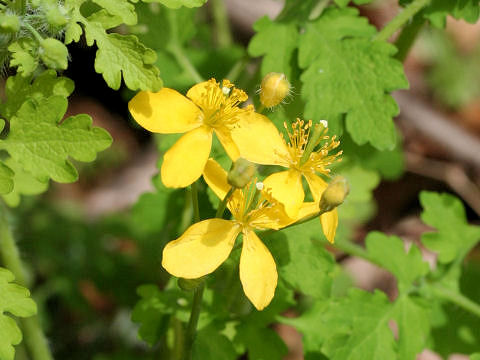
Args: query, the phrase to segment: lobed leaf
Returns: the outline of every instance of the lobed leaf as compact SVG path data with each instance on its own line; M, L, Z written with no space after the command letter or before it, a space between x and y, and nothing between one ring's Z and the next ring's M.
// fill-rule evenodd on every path
M294 52L298 45L298 33L297 26L293 23L284 23L274 22L266 16L258 20L253 26L256 33L251 40L248 46L248 53L252 56L263 56L261 68L262 76L270 72L277 72L284 73L289 79L291 75L291 62L293 58Z
M96 153L105 149L111 144L112 139L106 131L97 127L92 127L92 120L89 116L84 114L73 116L61 121L67 107L67 99L58 95L54 95L40 102L30 99L24 102L20 108L10 121L10 130L6 139L0 141L0 149L7 150L12 158L41 182L45 182L49 178L59 182L71 182L76 180L78 175L76 170L68 159L70 157L80 161L94 161Z
M177 9L183 6L190 8L195 7L199 7L203 5L208 1L206 0L142 0L143 2L150 3L160 3L167 7L174 9Z
M93 0L93 2L104 8L106 11L112 15L117 16L121 19L121 21L127 25L133 25L137 23L137 16L135 10L135 6L127 0Z
M19 317L27 317L35 315L37 310L35 302L31 299L28 289L13 283L14 275L6 269L0 267L0 332L2 335L0 339L0 359L5 360L13 360L15 352L13 345L19 344L22 339L22 334L14 319L6 313Z
M438 253L438 261L442 263L448 263L460 256L465 256L470 250L480 239L480 226L469 225L467 221L464 207L459 199L451 195L445 193L441 194L423 191L420 195L420 201L424 209L421 215L422 220L427 224L436 228L439 232L430 232L422 234L422 243L429 249Z
M376 262L389 271L397 278L398 282L399 290L401 294L408 292L414 281L421 277L426 275L429 271L428 263L424 262L419 248L415 245L411 245L409 250L405 252L405 246L402 240L395 236L388 236L379 232L370 232L365 240L366 246L368 252Z
M394 90L409 87L405 77L402 64L391 56L397 51L393 46L385 42L376 42L369 40L376 30L364 18L359 17L357 10L350 8L344 9L330 9L314 22L307 24L304 34L300 35L299 56L299 65L306 70L300 75L303 83L302 97L306 102L305 114L307 118L328 119L333 132L338 133L342 130L341 119L345 115L345 125L353 140L358 144L370 143L379 150L392 149L396 144L395 131L392 117L398 114L398 106L388 93Z

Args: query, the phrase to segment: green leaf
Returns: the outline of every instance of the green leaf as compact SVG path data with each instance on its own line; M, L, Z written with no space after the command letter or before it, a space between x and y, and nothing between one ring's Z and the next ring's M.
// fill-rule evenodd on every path
M270 72L277 72L284 73L289 79L291 75L291 62L293 57L294 51L297 47L298 43L298 33L297 26L292 23L284 23L274 22L266 16L258 20L253 26L256 33L251 40L248 47L248 53L252 56L264 56L262 61L261 70L263 76Z
M324 238L319 220L312 220L312 221L285 229L280 232L276 232L268 237L268 245L277 263L279 276L283 280L293 288L316 298L329 298L333 279L332 274L335 263L332 255L325 250L322 243L317 239Z
M373 293L366 292L358 289L351 289L347 296L336 300L329 299L323 302L316 302L313 307L296 319L283 318L282 322L295 326L303 335L304 350L306 354L324 354L331 360L377 360L391 359L414 360L416 355L424 348L428 334L429 327L428 318L428 309L417 299L406 295L399 297L395 303L391 304L385 294L377 290ZM388 323L395 319L399 330L399 337L397 343ZM415 329L412 329L412 321L415 321Z
M5 162L0 162L0 194L6 194L10 193L13 189L14 185L13 179L14 175L14 173L8 166L3 163Z
M112 15L117 16L122 20L122 22L128 25L133 25L137 23L137 16L135 10L135 6L127 0L92 0L97 4L105 9L105 10Z
M92 120L89 115L82 114L69 117L62 121L64 115L67 108L67 100L62 96L54 95L40 102L31 99L24 102L16 114L10 121L10 130L6 139L0 141L0 148L8 151L12 158L40 181L45 182L49 177L58 182L74 182L78 177L77 171L68 159L69 156L79 161L89 162L95 159L96 153L107 148L111 143L112 139L106 131L97 127L92 127Z
M338 6L343 7L347 6L350 2L350 0L334 0L334 1ZM369 3L373 1L371 0L353 0L353 4L354 3L358 5L368 4Z
M147 3L160 3L168 7L173 9L177 9L183 6L190 8L195 7L199 7L206 3L208 1L206 0L141 0Z
M380 181L380 178L377 172L365 169L355 164L348 164L351 165L344 168L339 168L338 173L346 178L350 186L350 191L344 203L338 209L340 218L358 223L369 220L374 214L375 209L373 199L373 191L378 185Z
M42 73L32 82L33 77L23 77L19 75L9 77L6 83L6 91L7 101L0 105L0 112L5 118L9 119L16 114L21 105L28 99L33 99L40 102L43 99L55 95L67 97L73 92L74 86L73 81L65 77L57 77L55 70L47 70Z
M241 343L247 350L249 360L279 360L284 359L288 352L288 348L283 341L275 331L267 327L258 328L248 323L242 322L236 328L236 334L234 340L234 344Z
M392 311L392 316L398 327L398 359L405 360L415 360L420 352L426 347L430 332L430 311L427 300L412 296L401 295L395 302Z
M480 360L480 353L477 353L473 354L470 356L470 360Z
M430 4L423 10L424 17L429 20L430 20L433 25L439 28L444 28L446 24L446 16L451 15L457 19L462 19L473 24L478 20L480 13L479 3L478 0L432 0ZM405 5L411 3L413 0L404 0L399 3Z
M210 325L197 332L197 334L193 345L192 356L192 360L208 360L212 359L233 360L237 359L237 355L232 343L226 336L220 333L219 327L212 325Z
M408 292L414 281L420 277L424 276L428 273L429 269L428 263L424 262L419 248L415 245L411 245L410 249L406 253L404 244L402 240L395 236L388 236L379 232L370 232L365 240L367 250L374 260L384 268L391 272L397 278L400 293Z
M14 275L9 271L0 267L0 332L2 336L0 339L0 359L5 360L13 360L15 351L13 347L21 342L22 338L22 334L14 319L6 313L19 317L29 317L35 315L37 311L35 302L31 299L28 289L13 283Z
M39 63L38 55L36 54L37 50L37 46L35 40L28 38L21 38L9 45L8 49L11 54L10 67L17 67L18 73L25 77L30 75L34 72L37 67Z
M391 44L369 40L376 30L364 18L359 17L357 10L350 8L343 9L329 9L316 21L307 25L304 34L300 36L299 57L299 65L306 69L300 77L303 83L302 98L306 101L305 116L309 118L328 119L334 133L341 132L341 118L345 116L346 129L358 145L369 142L379 150L391 149L396 145L395 129L392 119L398 112L398 106L388 93L394 90L409 87L405 77L402 64L391 56L397 51Z
M424 210L421 215L422 221L431 226L436 228L439 232L430 232L422 234L422 243L429 249L438 253L438 261L442 263L448 263L459 257L465 256L470 250L480 239L480 226L469 225L466 218L465 210L461 201L457 198L451 195L445 193L441 194L423 191L420 195L420 201Z
M139 333L139 337L150 345L154 345L161 337L165 335L168 328L170 317L177 310L178 306L177 302L180 292L176 290L166 290L160 291L157 285L142 285L137 289L137 293L141 298L134 307L132 314L132 321L140 324Z
M14 185L12 191L7 194L2 196L4 200L10 207L15 207L19 205L21 197L21 195L36 195L42 193L48 189L48 182L42 182L38 180L30 173L26 171L16 162L11 158L7 158L4 163L9 166L14 172L13 179Z
M132 90L146 90L157 91L162 87L162 82L159 76L159 70L153 65L156 60L156 55L154 51L146 47L138 41L138 38L132 35L122 35L113 33L107 34L103 28L97 23L88 24L86 30L87 44L92 45L94 39L98 47L95 62L95 70L102 75L107 84L113 89L118 90L120 87L122 75L127 87Z

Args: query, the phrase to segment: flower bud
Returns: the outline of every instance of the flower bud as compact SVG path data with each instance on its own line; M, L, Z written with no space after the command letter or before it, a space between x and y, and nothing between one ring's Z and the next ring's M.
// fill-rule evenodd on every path
M238 158L233 164L229 172L228 171L227 181L230 185L236 188L242 188L246 186L253 178L255 174L256 170L256 166L249 161L242 158Z
M14 33L19 31L20 27L20 21L17 15L6 13L8 14L0 14L0 33Z
M46 15L46 19L49 24L54 28L58 28L62 27L67 24L68 20L66 16L66 12L63 7L55 6L51 6L47 11Z
M329 212L343 203L345 199L349 192L349 186L347 180L343 177L339 176L334 178L323 193L320 201L319 208L322 213Z
M193 279L179 278L177 282L178 285L182 290L187 291L191 291L195 290L198 286L204 282L205 278L204 276L199 278Z
M281 103L288 94L289 96L290 88L290 84L286 78L285 74L272 72L266 75L263 79L261 83L260 94L260 98L261 104L265 107L269 108L277 105Z
M40 43L41 48L39 54L40 52L40 57L46 66L53 69L66 69L68 65L68 51L66 47L63 43L56 39L52 38L46 38L48 39L43 39Z

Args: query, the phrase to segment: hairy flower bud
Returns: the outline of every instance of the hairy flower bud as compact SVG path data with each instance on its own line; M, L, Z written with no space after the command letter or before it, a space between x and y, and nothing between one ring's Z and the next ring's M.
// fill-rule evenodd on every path
M242 188L246 186L253 178L255 174L256 170L256 166L249 161L242 158L238 158L233 164L228 174L227 178L228 184L236 188Z
M263 79L261 83L260 94L260 100L262 105L268 108L275 106L279 104L289 95L290 89L290 84L286 78L285 74L272 72L266 75Z
M46 66L53 69L66 69L68 65L68 51L66 47L63 43L56 39L52 38L43 39L40 43L40 57Z
M339 176L334 178L322 195L319 206L321 212L324 213L332 210L342 204L349 192L349 185L347 181L344 177Z
M20 27L20 22L19 17L13 14L0 14L0 33L14 33L19 31Z

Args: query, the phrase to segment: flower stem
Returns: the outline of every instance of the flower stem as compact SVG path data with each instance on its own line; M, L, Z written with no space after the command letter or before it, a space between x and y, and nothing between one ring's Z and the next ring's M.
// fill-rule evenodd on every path
M201 310L203 294L205 286L205 284L203 281L194 291L192 307L186 334L185 353L185 360L191 360L192 354L193 345L196 335L196 331L199 317Z
M197 182L191 183L192 208L193 206L193 217L194 223L196 223L200 221L199 207L198 198L198 193Z
M479 317L480 317L480 305L471 300L460 293L452 290L438 283L430 285L430 288L433 292L437 296L453 303L457 305L467 311Z
M27 287L27 278L21 260L20 255L7 218L7 210L3 204L0 204L0 249L3 263L14 275L17 283L22 286ZM53 359L44 334L41 328L39 321L38 316L21 319L21 324L24 334L24 338L32 359L35 360L51 360Z
M224 0L211 0L210 3L212 10L213 19L215 24L216 32L216 37L217 43L220 48L223 48L231 46L233 42L232 37L228 16L225 5Z
M400 28L411 18L421 10L425 7L430 4L431 0L414 0L401 12L386 25L373 39L377 41L386 41Z
M399 51L395 54L395 58L402 62L404 61L408 54L418 34L423 26L425 22L424 17L420 14L416 14L413 18L402 30L399 36L395 42L395 45Z
M217 218L223 218L223 215L228 201L232 195L235 190L235 188L233 187L231 187L227 194L225 196L221 203L220 203L215 216Z

